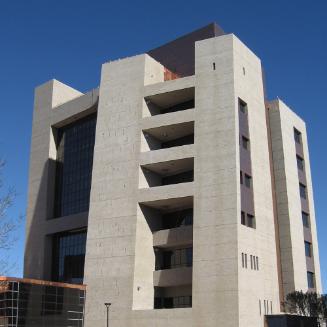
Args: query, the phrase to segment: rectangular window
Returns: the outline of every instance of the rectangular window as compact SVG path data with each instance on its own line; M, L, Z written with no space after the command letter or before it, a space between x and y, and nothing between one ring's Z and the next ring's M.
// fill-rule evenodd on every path
M239 109L241 113L246 114L247 114L247 104L243 101L240 99L239 100Z
M300 197L304 199L307 199L306 187L305 185L300 183L299 186L300 193Z
M82 284L84 275L84 265L86 245L86 230L76 232L74 231L61 234L58 234L53 237L53 262L52 266L53 276L54 281L71 283L78 284Z
M245 268L247 268L247 254L244 254L245 264Z
M249 150L250 145L249 143L249 139L244 136L242 136L242 147L247 150Z
M259 260L257 256L256 258L256 265L258 271L259 269Z
M310 226L309 219L309 215L306 213L302 211L302 218L303 226L307 228L311 227Z
M241 170L240 173L240 184L243 184L243 174Z
M304 159L297 155L296 157L297 159L297 166L299 170L304 171Z
M305 253L306 257L312 257L312 244L309 242L305 241L304 244L305 242Z
M253 215L247 214L247 226L253 228L255 228L255 217Z
M294 139L296 143L300 144L302 143L301 140L301 132L299 131L295 128L294 129Z
M242 211L241 214L241 223L242 225L246 225L245 212Z
M253 257L251 254L250 256L251 270L253 269Z
M94 114L56 130L57 134L56 142L57 150L55 188L55 208L54 217L60 217L70 215L82 212L88 211L91 186L91 182L93 161L93 155L95 139L96 123L96 115Z
M251 188L252 181L252 177L246 174L244 174L244 179L245 185L246 187Z
M244 269L244 253L242 253L242 266Z
M315 274L311 272L307 272L307 276L308 288L315 288L314 275Z

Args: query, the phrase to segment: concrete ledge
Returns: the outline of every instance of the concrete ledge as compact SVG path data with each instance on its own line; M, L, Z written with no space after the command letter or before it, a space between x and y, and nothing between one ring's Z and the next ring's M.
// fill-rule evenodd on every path
M195 76L188 76L190 77L186 77L168 81L152 84L148 85L144 87L144 97L150 96L163 93L174 91L186 88L194 87L195 85Z
M175 125L180 123L194 121L195 119L195 109L193 108L194 109L190 109L174 112L162 114L148 117L144 117L141 122L141 126L142 130L148 130L152 128L155 128L163 126L171 125Z
M153 275L154 285L154 286L163 287L179 286L192 284L192 267L181 267L183 268L179 268L163 270L154 271Z
M81 96L70 101L60 105L52 109L51 114L51 126L60 127L64 125L68 124L89 114L96 111L99 95L99 89L95 89Z
M148 202L166 199L171 199L183 197L194 196L194 182L189 182L187 183L183 183L171 185L153 187L149 188L145 188L139 189L138 200L139 203L145 204Z
M58 233L65 231L77 229L87 227L88 223L88 212L85 212L81 213L68 216L61 217L47 220L46 223L46 234L48 235Z
M191 245L193 242L193 226L184 226L186 227L172 228L174 229L161 230L153 233L153 246L165 248L166 247L171 247Z
M187 145L175 147L164 149L154 150L141 153L140 158L140 166L156 163L182 159L189 158L193 158L195 153L194 145L192 143L191 145Z

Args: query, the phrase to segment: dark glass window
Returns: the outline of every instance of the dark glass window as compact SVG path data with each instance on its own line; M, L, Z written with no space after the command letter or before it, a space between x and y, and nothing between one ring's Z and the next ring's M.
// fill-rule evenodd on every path
M299 186L300 194L301 198L306 199L307 197L306 190L306 186L300 183Z
M301 132L299 131L295 128L294 129L294 139L296 143L301 144Z
M242 211L241 214L241 223L242 225L246 225L245 212Z
M241 170L240 173L240 184L243 184L243 174Z
M308 228L310 227L309 216L308 214L302 211L302 218L303 226Z
M307 278L308 284L308 288L315 288L314 275L315 274L311 272L307 272Z
M297 166L299 170L303 171L304 169L304 161L302 157L301 159L301 157L297 155Z
M257 256L256 257L256 269L259 270L259 260Z
M305 253L306 257L311 257L312 255L312 246L310 242L305 241L304 244L305 242Z
M253 215L247 214L247 226L251 228L255 228L255 217Z
M53 270L54 274L53 278L55 281L80 284L83 283L84 271L84 266L86 243L86 230L82 230L84 231L73 232L62 234L55 235L53 238Z
M251 271L253 268L253 257L251 254L250 257Z
M251 188L252 181L252 177L246 174L244 174L245 186L249 188Z
M240 99L239 100L239 109L241 113L246 114L247 114L247 104L243 101Z
M194 134L190 134L176 139L164 142L161 145L162 148L168 148L172 147L181 146L185 145L194 144Z
M180 183L193 182L194 178L194 171L192 170L190 171L188 171L173 175L167 176L162 178L162 185L167 185L176 184Z
M96 115L92 115L62 128L58 129L57 134L57 153L56 176L55 207L55 217L59 217L87 211L89 208L89 199L90 195L94 145L95 141Z
M181 308L192 307L192 296L178 296L174 297L165 297L159 298L161 297L156 297L154 300L154 308L157 309L162 309Z
M249 139L244 136L242 136L242 147L247 150L249 150L250 144L250 143Z
M156 270L171 269L181 267L191 267L193 262L193 248L184 248L182 249L165 250L159 249L155 249L156 259Z
M178 227L193 225L193 209L188 209L184 210L165 214L162 217L162 228L165 229L179 228Z

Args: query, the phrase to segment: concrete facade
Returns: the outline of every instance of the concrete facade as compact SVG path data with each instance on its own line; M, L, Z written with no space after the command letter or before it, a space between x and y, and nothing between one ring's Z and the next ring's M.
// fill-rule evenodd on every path
M100 88L84 95L57 81L50 81L36 89L31 155L25 262L25 277L51 279L52 234L87 227L84 282L87 286L85 327L101 327L106 320L104 302L111 302L110 323L112 327L191 326L264 327L264 315L280 313L285 295L294 290L308 290L307 275L308 268L315 274L315 290L321 291L319 259L307 140L304 122L280 101L266 103L260 60L232 33L195 42L194 75L167 80L167 67L145 54L106 63L102 66ZM54 177L56 154L56 129L97 111L97 117L89 211L53 219ZM310 233L302 225L299 183L304 177L298 172L293 128L301 131L302 145L310 218ZM174 256L192 254L191 260L169 268L161 266L168 251ZM192 211L192 224L169 225L175 217ZM173 299L173 308L157 309L157 299ZM304 241L309 239L312 244L312 258L305 257ZM174 304L191 299L191 303Z

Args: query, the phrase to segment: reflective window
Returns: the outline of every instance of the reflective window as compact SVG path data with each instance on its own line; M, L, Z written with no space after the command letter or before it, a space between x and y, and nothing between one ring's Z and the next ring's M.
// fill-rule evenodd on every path
M311 257L312 255L312 250L311 243L306 241L304 242L305 244L305 253L306 257Z
M301 144L301 132L299 131L295 128L294 129L294 138L296 143Z
M53 265L54 277L53 275L55 281L80 284L83 283L84 271L84 266L86 243L86 230L83 231L60 234L54 236L53 241L53 248L54 252Z
M242 136L242 147L247 150L249 150L250 145L249 144L250 140L249 142L249 139L244 136Z
M34 284L26 282L6 281L1 282L0 303L0 326L13 327L30 327L34 326L41 327L82 327L83 323L85 291L80 289Z
M315 274L311 272L307 272L307 278L308 284L308 288L315 288L314 275Z
M181 267L191 267L193 262L193 250L192 248L188 248L168 250L158 249L159 248L155 249L156 259L156 270L171 269Z
M165 214L162 217L162 227L163 229L167 229L176 228L184 226L193 225L193 209L188 209L184 210Z
M304 169L304 161L302 157L301 159L301 157L297 155L296 158L297 156L297 166L299 170L303 171Z
M243 101L240 99L239 100L239 109L241 113L246 114L247 114L247 104Z
M192 307L192 296L177 296L175 297L165 297L159 298L161 297L156 297L154 303L154 308L157 309L164 309L179 308L183 308Z
M301 198L306 199L307 197L306 190L306 186L300 183L299 186L300 194Z
M244 174L245 186L249 188L251 188L251 187L252 181L251 183L252 177L246 174Z
M302 218L303 226L309 228L310 226L309 219L309 215L306 213L302 211Z
M93 160L93 154L95 139L96 119L96 115L93 115L57 130L57 153L56 176L55 211L55 217L59 217L87 211L89 208L89 201L91 185L91 179Z

